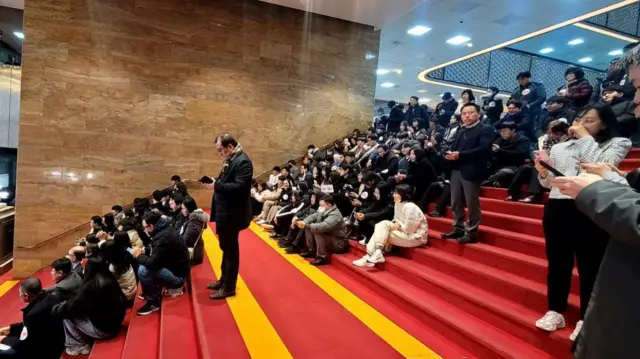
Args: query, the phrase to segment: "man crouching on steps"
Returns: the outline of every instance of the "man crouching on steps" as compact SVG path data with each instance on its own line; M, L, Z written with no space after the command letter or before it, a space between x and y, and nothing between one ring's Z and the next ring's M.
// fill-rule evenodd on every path
M349 247L348 234L347 227L342 215L339 210L335 205L334 199L329 195L320 199L318 211L308 217L303 221L297 221L295 224L300 228L305 230L305 234L308 250L300 255L304 258L316 258L310 263L315 266L323 265L328 263L327 256L327 252L339 254L347 252Z

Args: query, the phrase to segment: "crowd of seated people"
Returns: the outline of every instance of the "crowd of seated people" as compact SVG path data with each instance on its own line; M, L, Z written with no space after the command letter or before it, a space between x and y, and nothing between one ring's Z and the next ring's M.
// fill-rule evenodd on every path
M138 198L131 209L124 209L119 205L113 205L111 213L91 217L89 233L70 249L65 257L57 259L51 264L51 274L54 285L45 289L37 278L27 278L20 286L20 297L28 305L23 311L23 322L0 329L0 342L9 348L1 353L18 358L59 358L64 351L71 356L89 354L92 342L116 336L120 331L127 309L132 308L136 297L147 302L137 310L137 315L148 315L159 310L162 297L174 298L184 294L183 289L190 274L190 267L202 263L204 256L204 243L201 237L209 222L209 216L199 208L178 176L173 176L171 188L154 191L151 199Z

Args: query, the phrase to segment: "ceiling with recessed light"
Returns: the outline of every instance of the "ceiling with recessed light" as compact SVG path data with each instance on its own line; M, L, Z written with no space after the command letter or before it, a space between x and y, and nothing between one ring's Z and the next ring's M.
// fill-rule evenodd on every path
M424 70L500 44L618 3L616 0L595 0L587 2L576 0L460 0L456 1L426 1L382 28L378 69L391 70L377 77L376 99L406 101L413 94L427 100L429 105L437 104L442 93L447 91L459 95L461 88L421 82L416 76ZM519 45L511 45L512 48L535 53L549 46L555 50L542 56L552 57L557 56L560 60L576 63L583 58L590 57L592 61L583 63L587 67L605 68L610 58L608 52L622 47L626 42L572 26L547 34L549 38L531 39ZM422 26L431 30L421 35L411 35L408 31L417 26ZM582 38L584 43L572 46L566 43L577 38Z

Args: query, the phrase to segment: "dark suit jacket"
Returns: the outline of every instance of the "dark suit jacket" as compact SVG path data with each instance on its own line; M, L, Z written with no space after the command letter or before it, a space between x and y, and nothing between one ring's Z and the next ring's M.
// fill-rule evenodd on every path
M234 157L223 169L215 183L211 209L211 221L216 221L216 230L218 234L224 231L240 231L248 227L252 218L251 195L251 183L253 176L253 167L251 159L243 152Z
M449 151L454 152L459 152L459 159L454 161L449 161L452 170L459 170L463 178L468 181L477 182L484 180L488 174L488 167L490 156L490 150L495 137L494 127L479 123L471 128L463 128L459 129L455 136L454 140L450 147Z
M576 359L627 358L640 358L640 346L636 343L640 335L640 288L637 284L640 280L640 194L629 187L607 181L599 181L583 189L575 200L577 207L612 237L609 243L601 265L577 345Z
M84 275L84 269L81 263L79 264L71 270L75 272L81 277L85 276Z

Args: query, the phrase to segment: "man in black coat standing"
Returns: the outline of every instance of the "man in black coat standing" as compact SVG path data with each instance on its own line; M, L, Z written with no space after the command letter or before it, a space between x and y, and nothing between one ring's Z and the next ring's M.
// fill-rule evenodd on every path
M235 295L236 285L239 268L239 232L249 227L252 217L251 194L251 183L253 175L253 166L251 161L235 138L227 133L219 135L215 140L217 152L224 160L223 166L219 176L213 183L206 186L214 191L211 208L211 220L216 222L216 230L223 255L221 268L222 274L218 281L207 286L208 289L217 291L210 296L211 299L222 299Z
M13 324L8 327L0 328L0 342L11 348L0 353L0 357L23 359L31 358L46 359L59 359L65 349L65 335L62 320L55 318L51 313L53 307L61 302L61 298L55 294L49 294L45 292L39 279L31 276L22 282L19 289L20 299L28 305L23 310L23 322Z
M488 163L490 156L490 151L495 135L493 127L480 123L480 107L473 103L468 103L461 108L462 127L456 134L450 150L446 152L445 157L449 162L452 170L450 182L451 194L451 205L454 219L452 233L442 234L442 238L449 239L454 239L463 244L476 242L476 235L481 220L480 195L481 182L488 176ZM469 217L466 227L464 222L465 214L464 205L465 199L469 212Z

